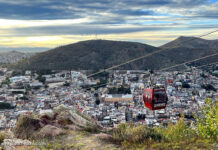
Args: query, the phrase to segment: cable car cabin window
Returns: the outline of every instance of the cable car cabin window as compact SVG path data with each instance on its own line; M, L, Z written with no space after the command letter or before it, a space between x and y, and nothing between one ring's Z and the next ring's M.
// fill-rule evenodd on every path
M146 104L147 103L149 103L149 100L151 96L150 97L150 92L146 91L145 90L144 96Z
M165 91L154 91L154 103L157 103L166 102L166 98L167 99Z
M146 93L147 97L147 102L148 104L151 97L150 92L148 92Z

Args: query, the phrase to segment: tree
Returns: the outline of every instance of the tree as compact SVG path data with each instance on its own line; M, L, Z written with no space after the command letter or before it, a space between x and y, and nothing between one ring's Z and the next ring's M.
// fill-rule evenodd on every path
M70 86L70 83L66 81L63 85L64 86Z
M10 103L0 102L0 109L13 109L14 108L13 105L12 107Z
M199 95L199 91L195 89L192 91L192 95L195 95L193 96L198 95Z
M216 88L214 88L214 86L210 84L206 84L208 85L202 85L201 87L207 90L208 91L212 90L216 92Z
M190 85L188 83L182 82L182 87L185 88L190 88Z
M37 70L37 74L41 75L52 74L52 71L49 69L40 69L42 70Z
M14 70L11 75L11 77L23 75L25 74L25 71L20 70L18 71L19 70Z
M46 78L41 76L40 74L37 79L44 84L45 84Z
M100 101L98 97L95 101L95 104L98 105L100 104Z
M25 96L19 98L22 100L28 100L28 97L24 95Z
M2 81L1 85L2 84L3 85L4 84L9 85L10 83L9 77L6 77L6 79Z

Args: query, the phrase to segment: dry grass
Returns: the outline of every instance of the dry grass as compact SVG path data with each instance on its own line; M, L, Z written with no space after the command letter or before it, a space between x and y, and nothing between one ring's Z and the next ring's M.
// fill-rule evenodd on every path
M82 131L78 131L68 130L66 135L59 136L52 139L43 139L39 141L39 140L34 142L37 143L45 143L47 144L43 145L37 147L44 150L51 150L49 149L56 150L99 150L113 150L118 149L118 146L108 141L111 141L106 139L111 137L110 136L106 134L101 133L95 134L89 133L91 132Z

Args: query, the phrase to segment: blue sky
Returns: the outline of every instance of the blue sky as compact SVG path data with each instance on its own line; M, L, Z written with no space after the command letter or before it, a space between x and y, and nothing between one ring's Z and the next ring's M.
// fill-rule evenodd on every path
M218 0L37 0L33 1L29 0L0 0L0 47L8 48L25 47L45 47L52 48L58 46L85 40L96 39L131 41L141 42L156 46L163 44L180 36L197 36L211 31L218 28ZM217 33L205 38L212 39L218 39Z

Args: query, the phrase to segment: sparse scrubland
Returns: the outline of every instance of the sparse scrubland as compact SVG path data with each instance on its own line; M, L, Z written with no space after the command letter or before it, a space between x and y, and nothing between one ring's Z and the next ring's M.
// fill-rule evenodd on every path
M191 149L189 150L198 149L218 149L218 108L217 104L213 103L211 99L206 99L206 106L200 111L202 112L201 117L196 116L196 123L191 126L187 125L182 116L176 125L171 123L166 127L155 127L149 128L143 125L137 126L133 126L133 124L120 124L118 128L114 130L113 135L113 140L119 144L120 144L123 149L153 149L157 150L174 149Z
M99 149L103 150L118 149L134 149L165 150L173 149L178 150L214 149L218 149L218 107L216 103L213 103L211 99L207 99L205 107L202 108L200 116L195 115L196 122L190 126L184 121L184 117L181 117L179 121L175 124L169 123L167 127L149 127L142 125L136 126L132 123L126 124L121 124L116 128L112 130L106 130L102 128L88 117L89 116L84 115L73 109L72 110L62 105L54 109L54 113L41 115L21 116L18 121L16 128L14 130L15 137L22 139L29 139L33 144L32 146L22 147L17 147L17 149L35 149L54 150L85 149L83 150L92 149ZM0 142L4 141L4 135L0 133Z

